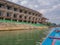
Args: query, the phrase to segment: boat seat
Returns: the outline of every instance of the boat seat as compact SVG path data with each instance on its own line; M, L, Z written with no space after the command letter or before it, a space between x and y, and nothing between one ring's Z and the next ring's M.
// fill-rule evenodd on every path
M60 32L60 30L55 30L56 32Z
M60 40L60 38L51 36L48 37L52 39L56 39Z

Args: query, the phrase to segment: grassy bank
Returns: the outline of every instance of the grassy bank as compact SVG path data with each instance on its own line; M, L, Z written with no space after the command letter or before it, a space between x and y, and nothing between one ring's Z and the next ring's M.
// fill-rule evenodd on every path
M36 30L34 29L39 30L37 29L41 30L40 29L48 28L48 27L42 24L34 24L26 22L19 22L8 20L1 20L0 18L0 30L25 30L23 29L30 30L30 29L34 30L32 29Z
M46 35L47 34L46 31L48 30L43 29L45 30L26 30L14 31L0 31L0 45L36 45L38 43L36 42L41 42Z
M8 20L4 20L0 19L0 22L10 23L21 24L29 24L33 26L45 26L42 24L33 24L35 23L31 24L33 23L24 22L20 22Z

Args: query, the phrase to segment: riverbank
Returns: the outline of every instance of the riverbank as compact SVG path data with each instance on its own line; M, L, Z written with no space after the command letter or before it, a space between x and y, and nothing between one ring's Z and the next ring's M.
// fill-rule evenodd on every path
M37 24L32 24L20 23L16 23L4 22L0 22L0 31L3 30L1 31L6 31L10 30L8 31L17 30L36 30L34 29L38 30L42 29L40 30L44 29L47 29L48 27L44 25L40 24L41 25Z

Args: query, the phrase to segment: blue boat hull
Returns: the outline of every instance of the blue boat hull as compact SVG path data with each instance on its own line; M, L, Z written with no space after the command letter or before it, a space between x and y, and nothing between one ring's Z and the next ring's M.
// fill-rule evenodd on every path
M42 45L60 45L60 30L59 32L60 28L53 28L51 32L42 43ZM58 31L58 32L57 33L57 31Z

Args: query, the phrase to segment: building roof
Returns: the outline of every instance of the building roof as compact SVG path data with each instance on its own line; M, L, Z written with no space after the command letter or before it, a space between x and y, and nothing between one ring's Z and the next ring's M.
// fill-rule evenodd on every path
M50 20L44 17L42 17L42 19L48 20Z

